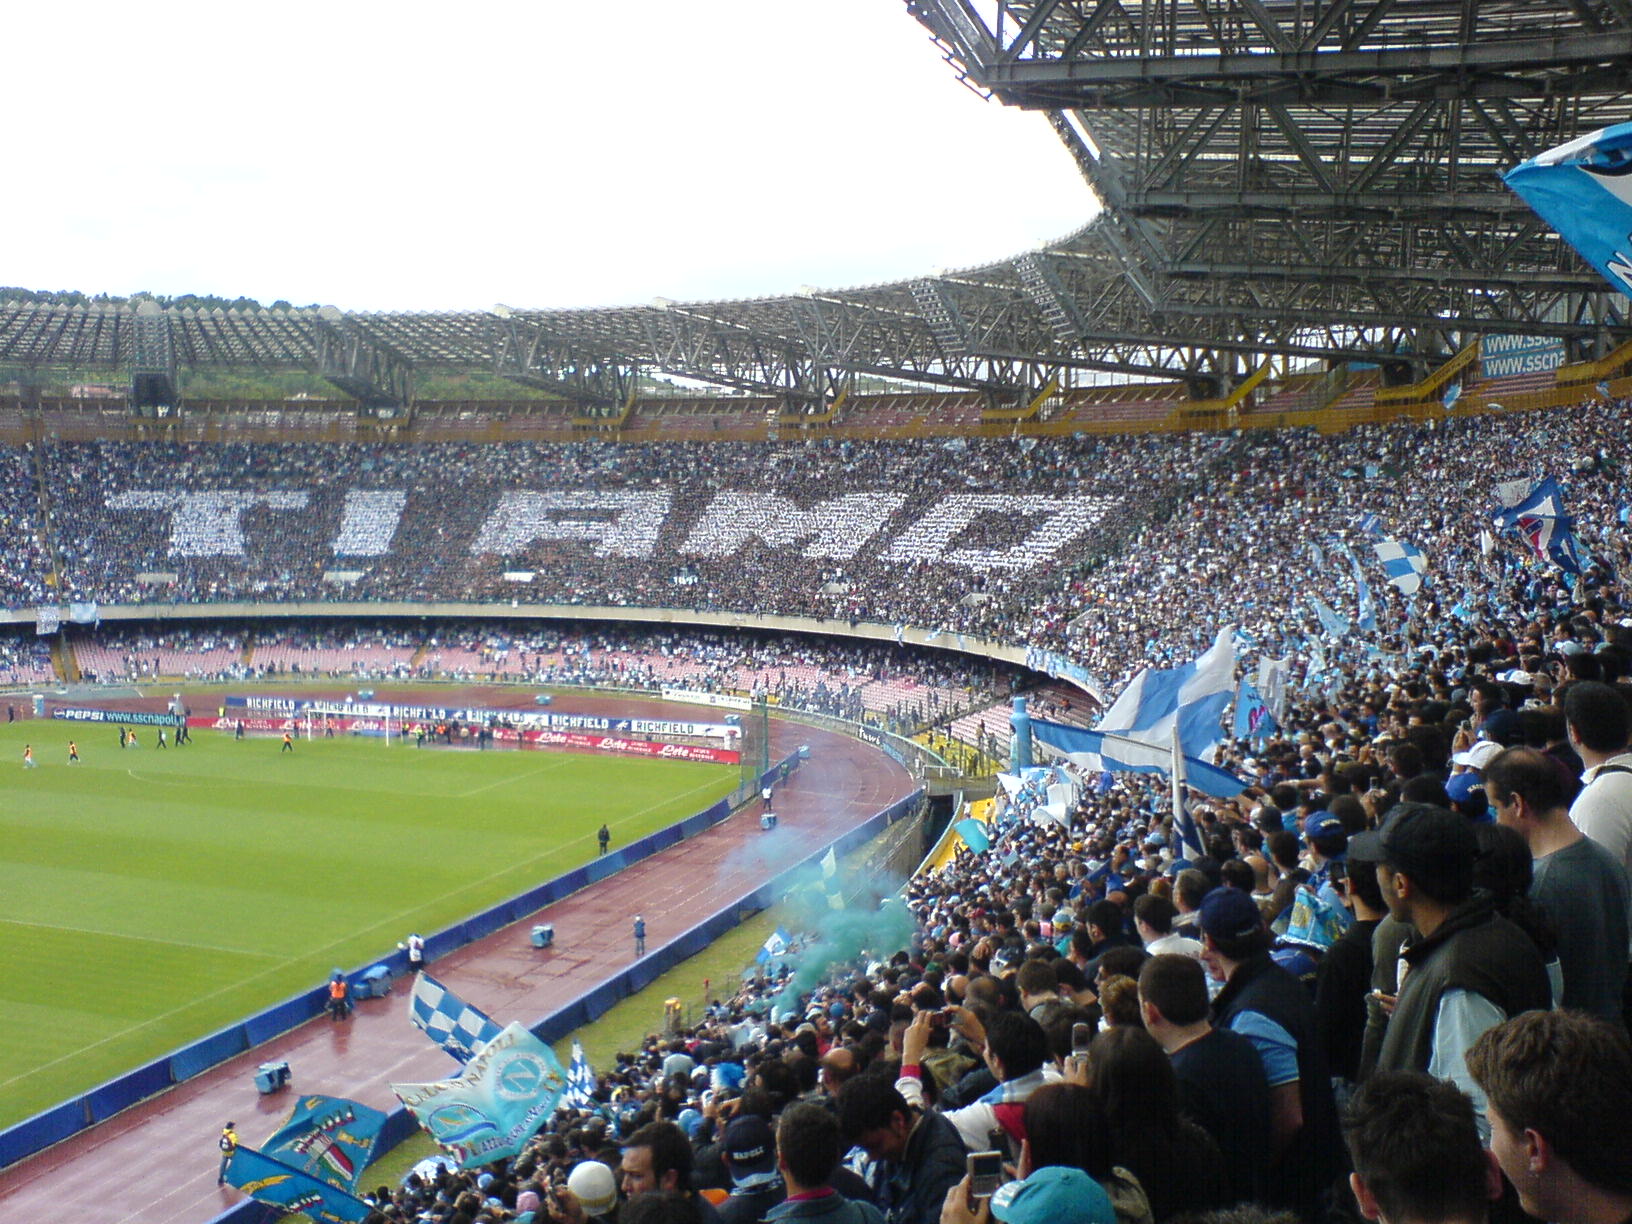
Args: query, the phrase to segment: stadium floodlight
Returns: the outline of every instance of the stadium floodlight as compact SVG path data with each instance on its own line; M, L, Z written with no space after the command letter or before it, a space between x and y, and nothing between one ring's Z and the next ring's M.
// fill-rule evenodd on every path
M319 307L317 312L320 319L331 324L338 324L344 316L338 308L332 305L324 305Z
M502 320L508 320L512 318L514 313L511 308L502 303L497 303L491 308L490 313Z
M654 308L667 311L672 308L677 304L675 300L660 296L653 298L651 303Z

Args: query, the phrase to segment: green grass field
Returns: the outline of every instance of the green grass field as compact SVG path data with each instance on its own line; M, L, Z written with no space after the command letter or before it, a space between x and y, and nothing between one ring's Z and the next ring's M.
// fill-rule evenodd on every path
M736 767L545 752L424 749L346 738L298 742L295 752L281 755L276 738L233 739L215 731L197 731L191 747L156 750L152 728L142 728L142 748L121 752L113 725L31 722L0 727L0 1031L31 1036L0 1045L0 1126L7 1125L324 980L333 966L352 968L382 955L410 930L433 931L594 857L594 831L605 818L618 846L699 810L734 789ZM68 739L77 739L83 764L66 765ZM22 767L24 743L32 743L39 768Z

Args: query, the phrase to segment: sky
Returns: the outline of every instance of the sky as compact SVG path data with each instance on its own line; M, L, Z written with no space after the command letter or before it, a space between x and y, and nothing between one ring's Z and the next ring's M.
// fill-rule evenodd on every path
M84 2L10 5L0 17L0 40L29 52L8 58L7 190L0 196L0 284L91 293L212 294L364 310L550 308L750 297L888 281L1001 259L1072 232L1093 216L1096 201L1043 115L1007 109L967 89L901 0L622 0L570 6L558 0L444 4L362 3Z

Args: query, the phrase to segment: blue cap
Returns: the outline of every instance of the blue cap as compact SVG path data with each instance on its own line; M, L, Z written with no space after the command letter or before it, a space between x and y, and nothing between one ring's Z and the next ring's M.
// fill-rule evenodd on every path
M1347 831L1341 819L1327 812L1316 812L1307 818L1303 824L1302 833L1307 838L1342 835Z
M1061 1166L1044 1166L1022 1181L1010 1182L998 1188L991 1199L991 1215L1002 1224L1116 1224L1117 1215L1109 1196L1100 1184L1079 1168Z
M1235 939L1244 938L1262 929L1263 919L1257 905L1248 893L1231 887L1220 887L1209 892L1204 898L1198 912L1198 922L1203 932L1215 939Z

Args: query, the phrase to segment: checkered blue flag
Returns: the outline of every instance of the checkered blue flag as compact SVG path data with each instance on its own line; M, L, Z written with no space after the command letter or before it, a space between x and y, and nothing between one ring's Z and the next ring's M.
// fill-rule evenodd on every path
M461 1064L472 1058L478 1049L498 1036L504 1030L480 1010L468 1004L423 971L416 977L410 997L410 1020Z
M567 1087L560 1105L572 1108L592 1108L595 1104L593 1096L595 1077L579 1041L575 1038L572 1044L570 1063L566 1072Z

